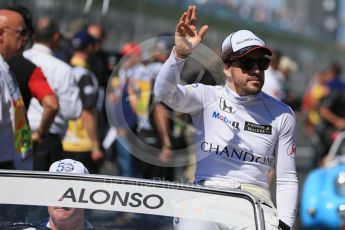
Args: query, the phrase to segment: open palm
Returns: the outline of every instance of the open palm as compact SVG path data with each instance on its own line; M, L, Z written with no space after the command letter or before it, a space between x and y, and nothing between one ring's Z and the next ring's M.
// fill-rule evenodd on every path
M175 35L175 43L176 47L175 50L177 57L184 58L189 55L196 46L201 43L209 27L205 25L197 32L196 25L197 16L196 10L196 6L189 6L187 11L183 13L177 25Z

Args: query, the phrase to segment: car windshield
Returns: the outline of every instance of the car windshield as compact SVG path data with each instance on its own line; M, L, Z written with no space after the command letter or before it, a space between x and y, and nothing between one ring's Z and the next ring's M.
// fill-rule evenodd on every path
M76 210L84 210L83 229L174 229L174 224L185 220L208 224L216 229L238 229L237 227L246 223L248 229L264 229L262 211L259 203L250 195L242 191L226 191L218 189L205 188L197 185L189 185L165 182L109 176L95 175L85 175L57 174L45 172L19 171L11 171L1 170L0 175L0 184L4 185L0 191L0 229L48 229L50 216L52 212L60 213L60 217ZM48 205L52 210L48 212Z

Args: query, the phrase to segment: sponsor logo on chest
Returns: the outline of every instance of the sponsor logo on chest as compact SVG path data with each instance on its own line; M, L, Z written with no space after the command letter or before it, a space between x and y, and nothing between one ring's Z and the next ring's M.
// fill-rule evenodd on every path
M208 153L214 154L221 157L225 159L238 161L256 163L263 165L270 166L272 166L273 161L273 157L265 156L261 154L256 154L252 153L240 148L230 145L223 147L217 144L210 142L202 142L200 147L203 152Z
M228 113L233 114L236 112L229 101L225 100L225 98L221 97L220 96L219 104L219 108L223 111Z
M224 122L224 123L237 129L239 128L239 122L233 121L231 121L229 117L223 114L218 113L220 112L213 111L212 116L212 118L214 118Z
M272 133L272 126L270 125L264 125L256 124L251 122L245 121L244 130L247 131L262 134L266 134L271 135Z

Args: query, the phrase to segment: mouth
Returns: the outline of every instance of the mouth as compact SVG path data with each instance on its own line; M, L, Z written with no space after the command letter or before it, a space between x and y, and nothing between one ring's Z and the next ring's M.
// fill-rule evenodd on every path
M260 78L251 78L247 80L249 81L247 82L261 82Z
M72 208L64 207L55 207L55 209L62 209L66 211L68 211Z

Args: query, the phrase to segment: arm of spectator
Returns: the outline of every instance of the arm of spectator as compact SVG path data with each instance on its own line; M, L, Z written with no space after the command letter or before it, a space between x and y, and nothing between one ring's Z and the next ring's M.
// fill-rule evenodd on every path
M138 114L138 101L139 99L136 92L136 85L138 84L136 80L132 79L129 79L129 82L127 90L126 88L123 89L128 91L128 99L131 107L134 112L134 113Z
M95 118L93 111L91 110L84 109L81 116L83 121L84 128L87 130L89 137L91 140L93 148L92 149L91 157L95 162L99 162L103 160L104 155L100 147L99 141L98 140L96 127Z
M83 121L83 125L87 132L92 143L93 148L92 149L91 157L95 162L99 162L103 159L104 155L100 147L99 138L98 140L96 125L95 109L96 107L98 95L98 86L96 86L94 81L93 81L91 76L85 73L78 82L78 86L80 90L80 96L82 101L83 107L81 117Z
M54 120L59 108L58 100L55 94L49 85L43 73L40 68L36 67L30 77L28 84L29 89L32 95L39 100L43 108L42 118L39 127L32 135L32 142L42 143L42 137L48 133L50 127Z
M168 161L171 156L172 152L171 150L172 148L172 144L170 139L169 130L169 126L168 111L164 104L158 103L155 106L153 111L154 119L159 136L161 140L162 146L162 150L159 156L160 160L164 162Z
M49 129L54 120L59 108L57 99L55 95L47 95L40 101L43 108L43 111L41 120L39 128L32 134L32 141L34 142L41 143L42 139L49 131Z
M345 118L340 117L333 113L329 108L330 107L324 106L320 106L319 110L321 117L330 123L336 128L340 130L345 129Z
M343 96L342 92L338 91L339 90L335 90L329 94L321 99L319 107L319 113L322 118L326 121L330 123L335 128L339 130L345 129L345 118L338 115L332 111L333 108L337 108Z

